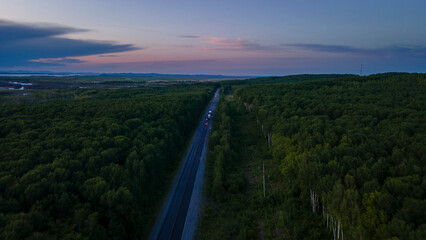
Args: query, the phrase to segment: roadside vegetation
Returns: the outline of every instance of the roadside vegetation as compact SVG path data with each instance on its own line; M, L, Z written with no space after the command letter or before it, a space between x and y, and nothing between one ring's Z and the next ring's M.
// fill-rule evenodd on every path
M60 90L39 92L31 96L23 96L18 99L5 97L0 105L0 239L138 239L147 235L165 193L202 111L211 99L214 87L197 85L161 88L102 90Z
M426 239L425 163L426 149L426 74L399 74L389 73L362 77L354 76L331 80L279 84L234 86L232 101L221 101L218 114L229 117L215 118L213 125L217 135L210 136L212 154L208 157L209 161L205 209L199 229L200 239ZM216 149L226 148L228 141L230 150L220 159ZM220 192L215 190L215 182L221 182ZM263 188L263 176L265 176L265 197ZM229 128L231 133L221 130Z
M228 86L219 103L214 119L213 132L209 140L209 147L210 151L207 156L207 167L205 201L198 233L199 239L301 239L305 238L320 239L329 239L330 235L323 227L320 217L312 217L309 208L309 202L293 198L287 194L281 181L281 174L278 166L274 164L267 143L259 125L254 116L248 113L244 107L231 94L233 89ZM263 177L265 177L265 189L263 183Z

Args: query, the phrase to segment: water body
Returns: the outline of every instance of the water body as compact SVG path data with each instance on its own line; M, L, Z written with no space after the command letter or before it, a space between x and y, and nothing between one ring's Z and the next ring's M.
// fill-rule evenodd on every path
M74 76L79 76L82 74L0 74L0 76L7 77L24 77L41 76L50 76L57 77Z
M0 76L11 77L27 77L32 76L34 75L26 74L0 74Z
M18 85L27 86L34 85L32 83L28 83L14 82L7 82L9 83Z

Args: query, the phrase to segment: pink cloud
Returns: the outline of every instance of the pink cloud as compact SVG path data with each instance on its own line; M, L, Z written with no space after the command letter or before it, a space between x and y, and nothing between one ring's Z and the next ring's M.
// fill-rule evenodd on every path
M203 41L201 42L217 46L221 48L227 48L239 50L246 48L246 45L248 42L241 38L238 38L235 40L225 38L211 37L202 37Z
M281 50L283 47L268 46L250 42L242 38L233 39L217 37L205 36L189 35L179 37L185 38L200 39L202 44L203 43L215 46L213 47L205 48L208 50L224 50L245 51L274 51Z

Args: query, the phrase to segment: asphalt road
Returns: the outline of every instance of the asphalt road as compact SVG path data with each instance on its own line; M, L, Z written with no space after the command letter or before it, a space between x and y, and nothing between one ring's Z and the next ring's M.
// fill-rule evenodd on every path
M205 151L207 140L219 95L219 89L218 89L202 117L199 123L188 151L182 164L175 178L162 209L157 218L156 222L149 238L154 240L159 239L188 239L192 237L195 230L196 216L194 212L198 210L199 201L201 196L201 186L204 170L204 165ZM212 117L205 121L210 110L212 113ZM188 209L190 209L190 216L188 216L191 220L187 220ZM197 182L195 190L194 187L196 178ZM184 227L186 233L183 235Z

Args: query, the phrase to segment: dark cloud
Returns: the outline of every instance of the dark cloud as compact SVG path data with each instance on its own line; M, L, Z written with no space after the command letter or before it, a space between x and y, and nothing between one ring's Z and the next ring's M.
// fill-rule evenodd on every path
M409 47L394 46L383 48L373 48L369 49L365 48L358 48L349 46L339 45L334 45L312 44L303 44L294 43L290 44L283 44L283 46L288 47L292 47L306 50L311 51L323 52L336 53L355 54L360 55L388 55L407 56L411 56L426 57L426 47L419 46Z
M0 43L10 41L36 38L41 37L47 37L60 35L69 33L84 32L89 31L85 29L80 29L53 25L47 24L42 25L40 24L22 24L4 20L0 20Z
M88 30L74 28L50 25L51 24L24 24L8 21L0 20L0 66L7 67L54 64L55 65L69 63L65 61L55 63L31 61L32 60L54 58L60 58L67 59L67 57L88 56L88 55L113 53L129 51L140 49L131 44L118 44L114 42L70 39L65 37L61 37L61 35L70 33L83 32Z
M343 53L363 52L365 50L354 48L355 47L336 45L332 45L312 44L304 44L293 43L289 44L285 44L282 46L285 46L299 48L314 51L326 52Z

